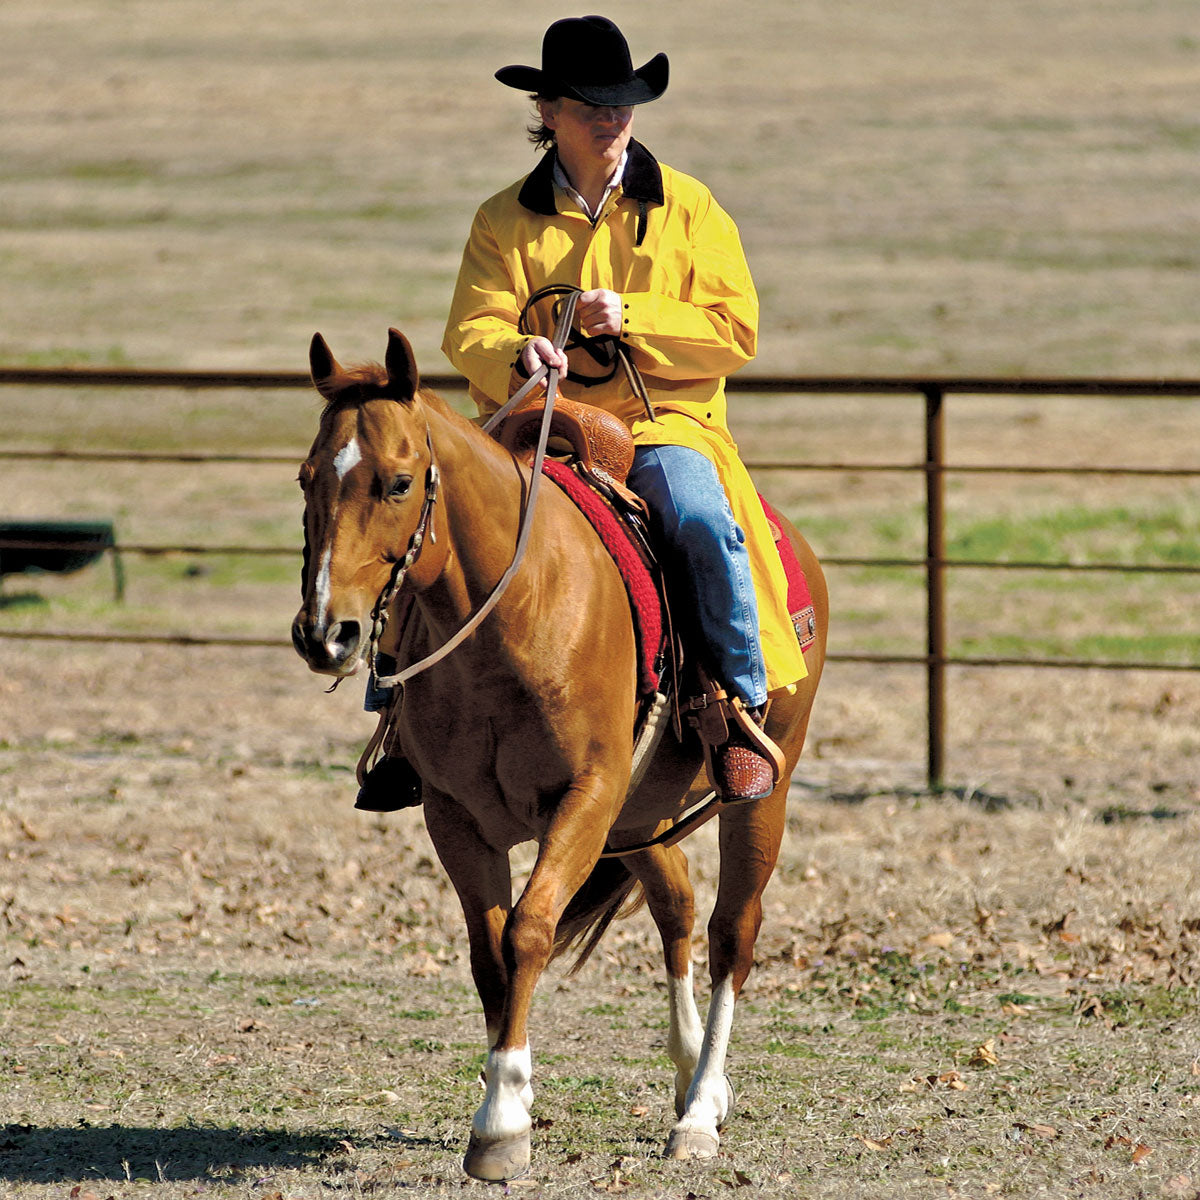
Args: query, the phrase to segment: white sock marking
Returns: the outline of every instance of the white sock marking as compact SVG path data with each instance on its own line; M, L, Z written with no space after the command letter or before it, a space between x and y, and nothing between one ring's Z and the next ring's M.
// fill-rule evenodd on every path
M679 1131L701 1131L717 1136L717 1130L728 1115L729 1093L725 1075L725 1065L734 1014L735 1000L732 982L727 978L714 987L696 1073L688 1090L686 1112L675 1128Z
M489 1052L486 1067L486 1095L483 1103L475 1114L472 1127L476 1136L485 1141L500 1141L519 1136L531 1128L530 1112L533 1096L531 1085L532 1068L530 1047L527 1045L517 1050L493 1050Z

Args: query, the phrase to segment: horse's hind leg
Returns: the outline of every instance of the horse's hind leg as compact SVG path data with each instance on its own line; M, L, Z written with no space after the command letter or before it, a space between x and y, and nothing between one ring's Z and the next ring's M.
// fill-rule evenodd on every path
M694 899L685 855L677 846L667 849L658 848L627 857L626 864L641 884L651 913L661 936L666 966L670 1023L667 1044L668 1054L675 1066L675 1104L677 1117L683 1114L686 1096L699 1058L704 1029L695 1003L691 954L694 919Z
M732 1107L733 1095L725 1070L735 1004L753 964L754 946L762 920L761 896L775 865L782 840L788 783L786 775L773 794L761 802L724 809L720 818L721 867L718 894L709 924L711 995L709 1010L696 1066L680 1117L668 1140L666 1155L677 1158L712 1157L718 1152L719 1135Z

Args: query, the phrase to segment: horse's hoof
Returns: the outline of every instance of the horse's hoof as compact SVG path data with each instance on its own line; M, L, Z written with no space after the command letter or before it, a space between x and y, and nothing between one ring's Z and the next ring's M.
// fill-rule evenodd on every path
M475 1179L490 1182L504 1182L522 1177L528 1172L530 1161L530 1134L527 1132L514 1138L493 1142L483 1142L472 1132L463 1162L463 1168L466 1174Z
M700 1131L686 1131L672 1130L662 1157L675 1160L710 1159L717 1155L719 1147L719 1139L715 1135Z

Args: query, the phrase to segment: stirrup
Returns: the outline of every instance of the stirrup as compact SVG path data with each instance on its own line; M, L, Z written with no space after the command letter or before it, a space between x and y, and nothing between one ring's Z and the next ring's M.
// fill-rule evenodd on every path
M384 755L368 772L357 794L355 808L359 810L382 813L418 806L422 803L422 780L410 762L402 757Z
M399 694L397 690L391 701L380 713L376 729L367 743L356 766L356 776L359 786L355 804L355 809L374 812L390 812L405 808L419 806L422 802L422 780L410 762L400 754L389 753L387 746Z
M690 722L696 728L701 740L706 768L710 782L724 804L731 805L764 799L775 790L786 764L781 749L764 732L757 714L748 709L738 696L730 697L726 690L703 677L704 693L684 706Z

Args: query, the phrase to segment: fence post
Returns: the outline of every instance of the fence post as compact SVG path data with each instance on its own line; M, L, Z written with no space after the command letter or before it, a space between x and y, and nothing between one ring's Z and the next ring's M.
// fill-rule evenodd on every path
M931 791L940 788L944 778L945 724L945 678L946 628L945 605L944 444L943 390L928 387L924 392L925 404L926 567L927 619L927 780Z

